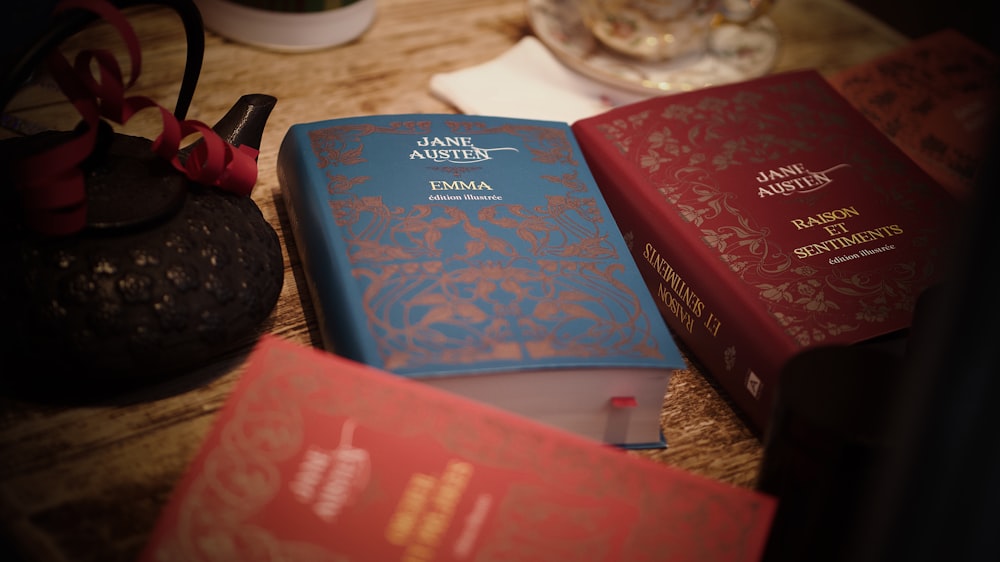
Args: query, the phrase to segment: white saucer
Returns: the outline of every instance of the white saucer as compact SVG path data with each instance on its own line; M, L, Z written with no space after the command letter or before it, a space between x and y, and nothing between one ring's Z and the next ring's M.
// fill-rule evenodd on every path
M534 33L564 64L585 75L608 84L644 94L659 92L672 93L743 80L763 75L772 69L778 54L779 34L774 22L768 16L762 16L745 25L723 24L714 30L710 41L712 48L711 52L662 63L645 62L615 53L596 40L585 26L577 6L579 0L527 0L527 16Z

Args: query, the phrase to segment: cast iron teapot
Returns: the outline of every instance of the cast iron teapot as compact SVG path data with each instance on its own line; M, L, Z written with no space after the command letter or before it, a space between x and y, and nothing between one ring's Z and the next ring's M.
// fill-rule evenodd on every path
M187 370L254 340L260 323L270 314L281 290L284 270L279 238L248 194L256 180L256 152L275 98L260 93L242 96L228 114L192 146L176 151L172 161L162 155L163 138L152 140L113 132L108 122L85 115L82 124L71 131L47 131L0 141L0 305L9 334L1 339L3 384L42 380L44 385L131 387ZM177 102L166 130L182 122L182 133L192 133L184 119L200 70L205 38L200 16L192 0L134 1L73 0L73 5L58 12L44 34L5 72L0 90L0 107L5 107L44 56L102 14L108 19L122 8L140 4L162 4L178 12L187 36L187 61ZM24 163L47 151L55 153L87 135L92 140L88 154L69 171L37 191L29 184L66 160L58 158L24 168ZM60 183L66 174L81 176L81 196L74 198ZM222 146L227 150L222 157L207 155ZM235 189L225 183L236 178L244 183ZM241 171L227 166L241 159ZM72 90L67 96L74 102L80 95Z

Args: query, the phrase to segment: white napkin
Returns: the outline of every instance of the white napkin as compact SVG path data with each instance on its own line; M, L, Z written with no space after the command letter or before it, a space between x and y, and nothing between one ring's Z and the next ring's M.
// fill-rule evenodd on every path
M640 100L647 96L610 86L588 78L566 67L534 36L526 36L510 49L491 61L461 70L433 75L429 83L432 93L467 114L551 120L571 123L582 118L598 114L616 106Z

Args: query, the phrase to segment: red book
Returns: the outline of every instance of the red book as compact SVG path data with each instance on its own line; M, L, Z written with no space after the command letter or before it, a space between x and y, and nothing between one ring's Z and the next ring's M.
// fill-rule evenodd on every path
M1000 60L995 53L952 29L945 29L920 38L897 50L868 62L852 67L830 77L831 83L885 134L939 182L958 196L967 195L972 189L982 167L989 135L995 126L997 103L1000 99Z
M858 343L908 329L917 296L939 278L942 254L947 247L954 198L908 158L813 70L792 72L639 102L576 122L574 132L615 219L622 230L665 319L710 375L717 379L760 431L766 429L780 370L786 361L807 346Z
M179 482L139 560L146 562L355 561L631 561L673 560L758 561L776 507L774 498L675 469L499 409L312 348L266 335L252 354L241 377L183 479Z

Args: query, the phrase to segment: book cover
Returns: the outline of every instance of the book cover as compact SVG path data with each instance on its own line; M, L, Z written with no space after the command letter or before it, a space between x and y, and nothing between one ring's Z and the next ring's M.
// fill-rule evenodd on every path
M262 338L187 471L176 486L139 558L140 562L389 561L671 561L710 560L715 562L759 560L777 502L770 496L691 474L501 410L340 357L268 335Z
M970 193L984 163L987 142L996 125L998 103L1000 99L1000 58L993 52L953 29L945 29L917 39L897 50L868 62L846 69L828 78L834 87L932 176L957 196L964 197Z
M627 447L663 447L660 419L670 374L685 364L565 123L458 115L378 115L292 125L278 150L278 177L327 349L352 359L606 442Z
M918 294L939 279L942 254L949 241L949 221L956 205L954 198L918 167L812 69L772 75L744 82L647 100L576 122L573 128L608 203L631 244L632 251L665 319L709 374L716 379L759 430L766 429L780 369L789 358L807 346L860 343L891 334L900 336L909 327Z

